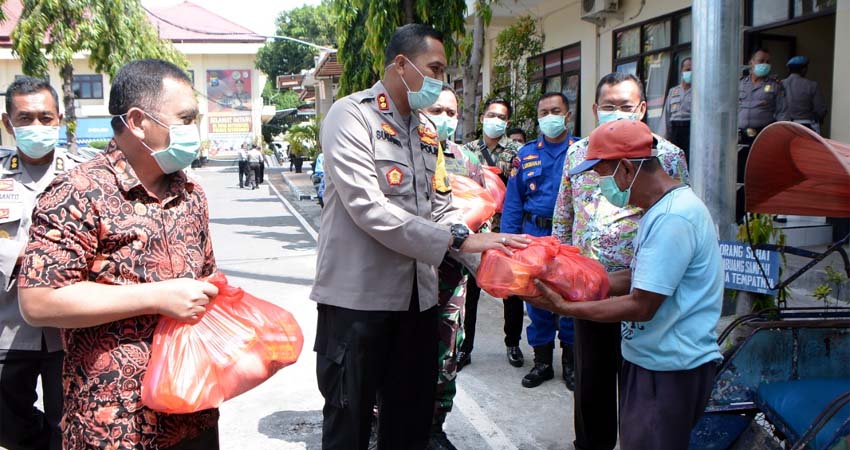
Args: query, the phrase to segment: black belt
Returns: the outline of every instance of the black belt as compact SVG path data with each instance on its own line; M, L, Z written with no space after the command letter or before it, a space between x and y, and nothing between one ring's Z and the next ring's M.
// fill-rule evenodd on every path
M532 223L541 228L551 229L553 225L553 221L551 218L547 218L531 214L532 213L525 212L523 216L524 220Z

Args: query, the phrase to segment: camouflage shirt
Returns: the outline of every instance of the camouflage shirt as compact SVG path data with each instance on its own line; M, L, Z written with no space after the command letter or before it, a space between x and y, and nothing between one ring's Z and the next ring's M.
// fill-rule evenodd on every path
M471 152L477 156L482 165L487 166L494 165L500 167L502 180L507 182L511 172L513 160L516 158L520 145L504 135L493 150L488 150L484 142L483 138L465 144L463 148ZM489 164L491 160L494 164Z
M445 146L443 150L445 159L446 170L450 173L467 177L472 179L484 187L485 184L482 171L484 170L478 156L468 149L450 141L445 141Z

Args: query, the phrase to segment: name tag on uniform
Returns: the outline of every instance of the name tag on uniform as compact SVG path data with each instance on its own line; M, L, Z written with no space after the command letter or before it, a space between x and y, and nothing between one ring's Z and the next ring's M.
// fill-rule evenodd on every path
M768 84L767 84L764 89L764 92L768 93L772 91L772 85Z
M1 180L0 181L0 191L4 192L7 191L13 191L15 186L15 180L13 179L3 179Z

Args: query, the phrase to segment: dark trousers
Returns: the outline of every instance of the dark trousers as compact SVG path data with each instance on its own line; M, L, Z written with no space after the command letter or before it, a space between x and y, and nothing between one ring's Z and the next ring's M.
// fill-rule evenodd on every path
M735 214L736 222L740 224L743 223L743 219L745 212L745 188L744 184L746 163L748 158L751 146L757 135L752 137L746 135L746 130L739 130L739 140L738 138L739 149L737 155L737 169L736 180L739 186L736 191L736 210ZM762 129L757 129L758 134Z
M219 450L218 426L205 430L199 436L184 440L175 445L163 450Z
M617 392L618 375L621 365L621 323L603 323L574 319L576 388L574 394L574 420L576 439L574 443L577 450L613 450L617 441L617 409L618 405Z
M346 449L367 450L376 397L379 411L378 424L378 448L382 450L410 450L425 449L430 433L438 372L438 316L436 307L418 312L418 300L414 294L409 311L360 311L319 304L317 334L314 349L317 354L317 377L319 389L324 398L322 450Z
M625 450L679 450L688 448L692 429L705 410L717 371L717 363L711 362L690 370L670 371L651 371L624 360L622 368L620 410L620 449Z
M240 188L244 187L244 181L246 173L247 162L245 161L238 161L239 182L239 186Z
M677 146L682 149L685 154L687 163L690 164L689 154L690 132L690 120L686 121L671 121L670 141Z
M246 171L247 175L247 185L252 188L257 187L259 182L260 165L255 162L248 163Z
M475 332L477 320L477 311L481 290L474 278L470 276L468 281L466 297L466 302L464 324L464 330L465 336L460 351L470 354L474 348ZM524 302L518 297L511 297L504 300L504 308L503 312L504 318L504 329L505 336L504 341L506 346L518 346L521 339L523 320L523 314Z
M44 346L41 351L0 350L0 446L12 450L61 450L62 436L59 424L61 419L63 399L61 374L64 352L47 352ZM33 405L37 400L36 386L39 374L42 378L44 413Z

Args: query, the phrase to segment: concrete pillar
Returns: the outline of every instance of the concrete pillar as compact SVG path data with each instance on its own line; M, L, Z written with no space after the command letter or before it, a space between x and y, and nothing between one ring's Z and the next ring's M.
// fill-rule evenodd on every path
M734 219L735 203L737 148L737 93L741 38L741 9L739 0L695 0L692 7L693 29L693 105L691 123L690 154L690 172L692 185L696 193L706 204L718 228L720 238L726 240L734 239L736 228Z

